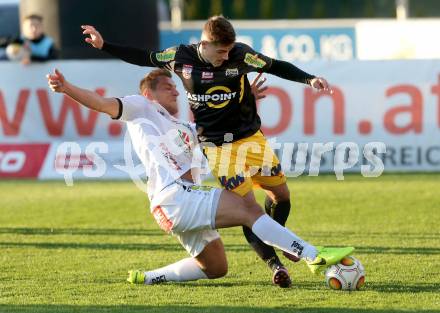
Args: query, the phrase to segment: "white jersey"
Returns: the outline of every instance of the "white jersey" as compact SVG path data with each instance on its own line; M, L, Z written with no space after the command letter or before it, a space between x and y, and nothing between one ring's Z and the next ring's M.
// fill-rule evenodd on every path
M178 120L172 116L161 106L157 103L149 101L145 97L138 95L133 95L118 99L122 105L120 114L120 120L126 122L128 131L132 142L132 146L145 168L148 179L147 186L147 192L152 208L156 204L161 202L162 195L160 193L164 188L170 185L193 167L200 167L200 162L201 154L200 150L194 150L195 145L197 145L197 137L195 132L195 128L191 123ZM198 152L194 158L194 151Z

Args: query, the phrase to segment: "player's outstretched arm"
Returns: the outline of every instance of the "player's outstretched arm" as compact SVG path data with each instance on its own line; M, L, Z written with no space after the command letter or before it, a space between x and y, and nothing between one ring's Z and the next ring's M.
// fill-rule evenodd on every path
M333 93L326 79L309 74L303 71L289 62L273 59L271 65L265 72L269 73L288 80L304 83L304 84L308 84L314 88L321 91L327 91Z
M92 91L80 88L68 82L65 78L61 72L55 69L54 73L46 75L47 81L48 79L48 84L52 91L65 94L69 96L79 103L85 106L90 109L108 114L113 118L117 117L119 113L119 101L115 98L105 98Z
M81 27L83 30L83 35L86 35L85 41L95 48L105 51L113 56L118 58L126 62L136 65L142 66L157 67L153 63L150 58L150 53L152 52L146 50L114 44L104 41L102 36L93 26L89 25L82 25Z

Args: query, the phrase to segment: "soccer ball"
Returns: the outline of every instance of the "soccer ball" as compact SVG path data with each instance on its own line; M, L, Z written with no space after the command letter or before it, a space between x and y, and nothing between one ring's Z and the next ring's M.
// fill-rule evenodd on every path
M364 285L365 281L365 270L360 261L352 256L347 256L341 260L339 264L333 265L328 268L325 272L325 276L327 285L332 289L337 290L358 290Z

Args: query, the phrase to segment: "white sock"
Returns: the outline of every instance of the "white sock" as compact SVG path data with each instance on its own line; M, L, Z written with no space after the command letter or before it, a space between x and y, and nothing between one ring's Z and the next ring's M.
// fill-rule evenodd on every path
M266 214L265 214L258 218L252 226L253 233L259 237L264 242L269 245L274 246L286 252L307 260L314 260L318 253L315 247L303 240L291 231L288 229L280 225Z
M145 272L146 276L145 283L147 285L160 283L167 282L178 282L189 281L208 278L204 272L200 268L194 258L186 258L177 262L155 270Z

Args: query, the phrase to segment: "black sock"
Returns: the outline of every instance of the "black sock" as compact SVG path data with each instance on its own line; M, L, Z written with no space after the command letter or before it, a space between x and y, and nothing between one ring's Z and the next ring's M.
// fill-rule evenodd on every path
M248 242L261 259L265 261L268 266L273 270L278 267L283 265L272 246L267 245L263 242L254 234L250 228L243 226L243 232ZM284 226L286 222L290 212L291 205L289 200L276 203L273 202L270 197L266 197L265 202L265 209L266 213L272 217L276 221L280 224Z
M265 209L267 214L269 215L276 221L284 227L290 212L291 206L290 200L282 201L281 201L277 203L273 202L270 197L266 197L265 202Z
M266 196L265 201L265 210L266 214L267 214L273 218L272 213L272 208L274 204L273 200L268 196Z
M273 270L279 266L283 266L273 247L266 244L262 241L254 234L250 228L243 226L243 232L248 242L261 259L266 262L267 265Z

